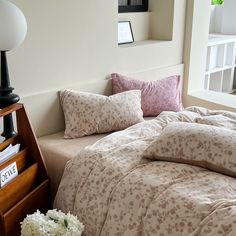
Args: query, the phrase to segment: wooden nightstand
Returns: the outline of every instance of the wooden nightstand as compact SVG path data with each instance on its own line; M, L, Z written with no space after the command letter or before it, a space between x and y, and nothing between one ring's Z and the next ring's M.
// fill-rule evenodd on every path
M42 212L46 212L50 207L50 192L49 181L45 166L45 164L34 133L24 108L23 104L15 104L0 110L0 118L14 112L15 112L17 124L17 135L7 140L0 144L0 151L2 150L10 144L20 143L21 147L20 152L15 155L5 162L0 164L0 170L1 170L10 164L16 162L17 167L19 174L10 182L0 189L0 236L16 236L20 235L20 223L26 216L26 215L34 212L38 209Z

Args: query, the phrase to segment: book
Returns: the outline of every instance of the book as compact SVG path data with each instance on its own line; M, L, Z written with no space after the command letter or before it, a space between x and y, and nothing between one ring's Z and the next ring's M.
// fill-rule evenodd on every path
M10 144L10 145L6 147L3 151L0 152L0 164L6 161L12 157L14 155L19 152L20 148L20 144L16 144L14 145Z

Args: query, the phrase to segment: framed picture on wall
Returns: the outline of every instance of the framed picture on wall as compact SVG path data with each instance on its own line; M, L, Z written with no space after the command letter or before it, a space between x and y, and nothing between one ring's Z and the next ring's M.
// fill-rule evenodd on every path
M121 44L125 44L134 42L134 39L132 30L130 21L119 21L118 24L118 42L119 46Z
M148 0L118 0L118 11L119 13L126 12L141 12L148 11Z

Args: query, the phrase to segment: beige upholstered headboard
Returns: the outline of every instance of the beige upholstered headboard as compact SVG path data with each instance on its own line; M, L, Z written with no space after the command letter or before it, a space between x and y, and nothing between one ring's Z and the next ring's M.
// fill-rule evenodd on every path
M20 102L24 103L35 132L38 137L54 133L60 131L64 129L64 118L62 110L60 104L58 96L58 91L62 89L56 89L53 91L47 91L37 94L23 97ZM129 75L135 78L143 80L157 80L168 76L175 75L181 75L181 78L183 78L183 74L184 68L183 64L179 65L154 69L146 71L130 74ZM111 92L111 82L108 77L107 79L98 79L76 84L72 87L67 88L83 91L91 92L101 94L109 95Z

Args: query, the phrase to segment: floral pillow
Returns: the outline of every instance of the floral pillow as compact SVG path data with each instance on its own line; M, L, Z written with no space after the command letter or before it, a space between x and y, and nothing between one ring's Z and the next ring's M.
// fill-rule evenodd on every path
M177 162L200 166L221 173L236 177L236 131L218 127L193 123L179 122L175 122L167 125L162 132L150 145L143 153L143 157L156 160L160 160Z
M103 133L120 130L124 129L130 126L139 122L143 121L143 113L141 109L141 90L135 90L129 91L108 97L103 95L89 93L85 92L81 92L70 90L65 90L60 92L60 97L61 103L65 118L65 129L64 138L76 138L97 133Z
M117 73L111 74L112 80L112 84L113 94L115 94L126 91L130 90L137 89L142 91L142 96L141 100L144 116L155 116L159 115L163 111L180 111L182 108L181 96L179 88L180 88L180 76L173 76L165 78L160 80L154 81L144 81L133 79Z

